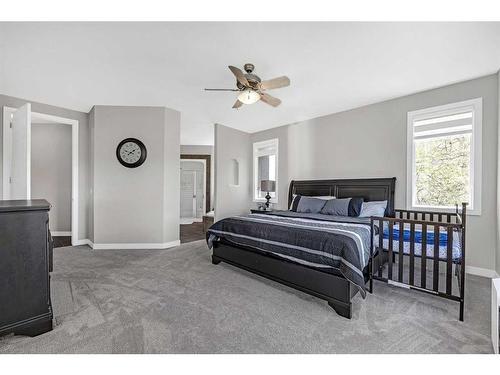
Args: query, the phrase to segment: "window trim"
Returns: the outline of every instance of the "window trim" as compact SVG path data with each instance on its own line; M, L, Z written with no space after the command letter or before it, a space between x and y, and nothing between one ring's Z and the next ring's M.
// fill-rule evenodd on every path
M471 179L472 183L471 190L472 201L473 207L469 206L467 212L472 215L481 215L482 170L482 97L474 99L437 106L408 112L407 117L407 170L406 193L406 207L411 210L428 211L432 211L455 212L455 208L450 208L439 206L418 206L413 204L414 196L413 182L415 181L415 151L414 136L413 131L414 129L413 122L431 117L446 116L444 115L453 114L460 109L467 109L472 110L473 114L472 139L471 146Z
M278 203L279 175L278 176L279 164L279 138L274 138L270 139L253 143L253 175L252 198L253 202L266 202L266 198L260 198L256 197L256 192L258 189L258 180L257 182L258 174L258 167L257 158L260 156L271 155L275 154L259 153L257 150L264 147L273 146L276 148L275 160L276 168L275 174L276 188L275 197L271 198L270 202L276 204Z

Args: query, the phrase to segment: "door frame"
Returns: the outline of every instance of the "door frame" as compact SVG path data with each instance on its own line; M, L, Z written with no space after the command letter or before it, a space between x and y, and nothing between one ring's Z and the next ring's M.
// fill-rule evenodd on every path
M196 158L198 159L192 158L181 158L181 166L183 161L189 161L200 162L203 164L205 172L204 174L203 187L203 208L204 206L206 211L207 203L207 163L206 159L202 158ZM202 216L200 219L201 221L206 212L202 212ZM197 178L195 173L195 184L196 182L196 178ZM196 216L193 218L198 219ZM196 189L196 183L195 185L195 191Z
M205 205L205 210L204 214L211 211L211 155L207 154L181 154L180 157L181 161L184 160L205 161L205 190L205 201L204 199Z
M65 125L70 125L72 129L72 181L71 224L71 242L74 247L78 242L79 194L78 184L79 182L79 121L77 120L32 111L31 113L42 119L47 121ZM16 108L4 106L3 109L3 145L2 154L3 152L2 179L3 186L2 193L2 199L6 199L6 191L5 187L8 186L8 176L6 176L6 170L5 166L11 164L11 154L7 153L6 145L10 138L9 131L10 127L5 125L10 123L11 119L11 114L18 109ZM31 175L30 177L30 185L31 183Z
M6 160L3 164L3 175L7 177L1 181L3 181L3 199L7 199L7 195L11 200L11 179L8 177L12 177L12 157L9 159L4 155L8 155L12 156L13 151L13 137L11 129L14 120L13 111L9 111L4 117L3 122L5 124L9 124L9 127L3 127L3 156L2 160ZM26 136L30 140L26 142L26 153L27 151L26 160L26 180L31 182L31 124L32 120L31 117L32 113L31 108L31 103L26 103L14 111L16 111L26 107L28 111L27 118L30 124L27 129ZM26 183L26 196L29 200L31 196L31 184Z

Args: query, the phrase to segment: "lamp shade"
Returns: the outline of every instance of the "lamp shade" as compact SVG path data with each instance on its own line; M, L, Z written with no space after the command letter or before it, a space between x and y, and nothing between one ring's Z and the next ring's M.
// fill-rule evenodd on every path
M245 104L252 104L260 100L260 94L254 90L252 89L246 89L240 93L238 97L238 100Z
M272 180L261 180L260 189L264 192L275 192L276 186L276 182Z

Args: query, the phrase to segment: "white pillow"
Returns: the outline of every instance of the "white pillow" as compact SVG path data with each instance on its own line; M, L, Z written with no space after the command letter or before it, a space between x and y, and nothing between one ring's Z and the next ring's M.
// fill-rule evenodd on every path
M315 198L325 200L337 199L336 198L335 196L311 196L311 198ZM292 208L293 202L297 194L293 194L292 197L291 204L290 202L289 210L293 209Z
M375 201L363 202L361 207L361 211L360 212L359 217L369 217L373 216L382 217L384 216L387 205L387 201L386 200L384 201Z

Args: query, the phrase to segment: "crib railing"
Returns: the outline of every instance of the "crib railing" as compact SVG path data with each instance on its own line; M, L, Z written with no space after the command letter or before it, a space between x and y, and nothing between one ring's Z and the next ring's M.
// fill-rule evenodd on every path
M459 319L463 322L464 308L465 266L465 240L466 204L462 204L462 209L459 213L458 206L455 213L395 209L395 217L371 217L372 241L370 257L370 291L373 291L373 280L383 281L393 285L428 293L459 302L460 306ZM460 249L460 255L459 259L453 259L454 233L458 234ZM440 236L442 232L446 233L446 249L445 256L440 255ZM378 269L373 269L373 258L377 255L386 256L386 262L379 263ZM455 266L458 288L453 289L453 266ZM427 244L428 233L433 233L433 244ZM421 233L420 240L416 241L417 233L417 226ZM394 239L394 231L396 227L399 233L398 237ZM432 254L427 254L428 245L432 246ZM384 228L387 228L387 237L384 244ZM444 272L440 272L440 264L444 264ZM416 246L420 246L419 255L415 250ZM410 232L405 240L405 230ZM440 282L442 273L445 279ZM432 280L428 281L428 276L432 276ZM405 242L409 248L405 250Z
M396 209L394 210L396 218L417 220L447 223L462 223L462 217L465 216L467 203L463 203L460 211L457 204L454 212L442 212L415 210Z

